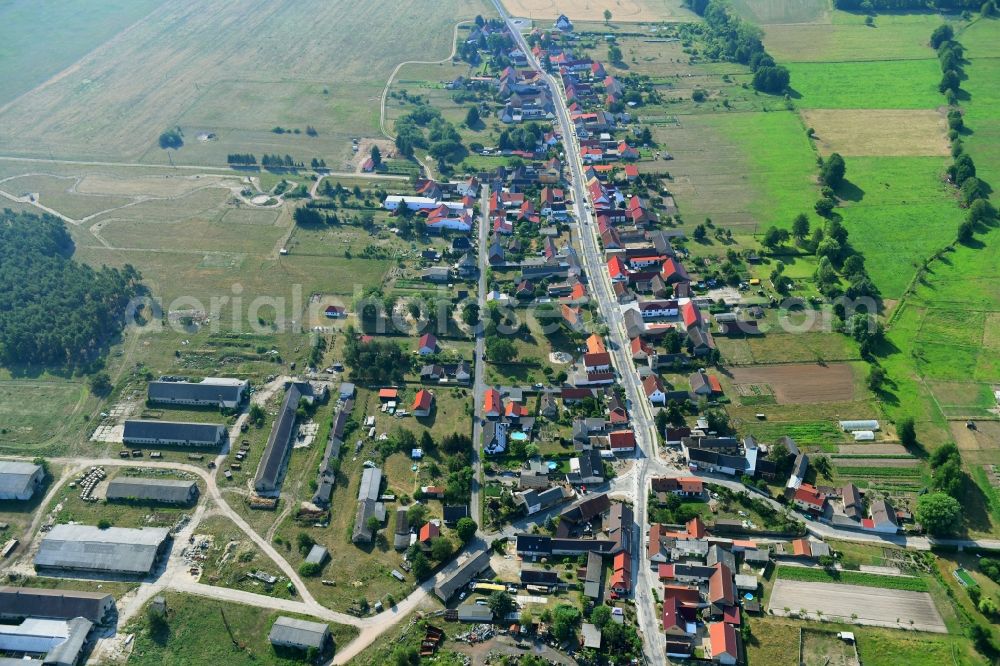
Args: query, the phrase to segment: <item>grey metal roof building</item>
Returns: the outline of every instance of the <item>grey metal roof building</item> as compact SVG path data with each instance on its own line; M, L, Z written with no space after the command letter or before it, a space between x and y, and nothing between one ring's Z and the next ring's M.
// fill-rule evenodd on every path
M328 558L329 554L326 548L318 544L314 544L305 559L305 562L322 566Z
M273 645L303 649L315 648L322 651L330 637L329 626L325 624L296 619L285 616L279 616L272 627L268 637L269 642Z
M409 545L410 537L407 509L403 507L398 507L396 514L396 519L394 533L394 548L397 550L403 550Z
M0 590L0 618L7 619L30 617L53 619L71 619L75 617L83 617L97 624L114 608L114 599L111 594L82 591L2 586Z
M272 427L254 482L254 487L257 492L264 493L270 493L277 492L280 488L284 466L292 447L292 437L294 430L296 418L296 414L302 394L300 390L296 384L291 384L288 388L277 418Z
M460 565L456 571L450 575L444 576L442 580L435 585L434 592L443 602L447 602L458 590L467 585L477 576L489 567L491 554L489 550L484 549L476 553Z
M152 420L130 420L125 421L124 427L123 442L129 444L169 445L188 446L203 446L210 447L222 444L226 434L226 427L221 424L209 424Z
M0 652L7 654L45 654L41 659L31 658L27 660L8 658L0 659L0 664L20 664L54 666L74 666L78 663L81 653L94 623L82 617L65 620L42 619L28 617L18 625L0 625Z
M190 504L196 501L199 494L197 483L193 481L172 479L162 479L135 477L119 477L112 480L107 488L106 499L111 500L134 500L172 504Z
M359 489L358 501L369 500L377 500L380 494L380 489L382 477L381 469L369 467L364 469Z
M44 481L44 469L39 465L22 462L0 461L0 500L29 500Z
M197 383L185 381L165 381L161 380L150 382L148 389L148 398L150 402L165 404L177 404L201 406L213 406L229 408L235 408L242 402L249 389L249 381L229 378L206 378Z
M61 524L56 526L43 537L34 561L36 569L48 569L69 570L137 575L148 575L158 559L168 548L169 531L165 528L110 528L102 530L94 526Z

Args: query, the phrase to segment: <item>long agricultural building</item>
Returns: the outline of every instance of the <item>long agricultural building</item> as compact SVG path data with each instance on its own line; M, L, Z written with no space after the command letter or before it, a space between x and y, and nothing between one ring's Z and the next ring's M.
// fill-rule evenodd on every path
M137 445L211 447L222 445L226 438L226 426L219 424L211 424L147 420L126 420L124 425L123 440L125 444Z
M0 619L8 620L29 617L63 620L82 617L98 625L115 607L114 598L110 594L84 591L0 586Z
M249 382L245 380L212 377L198 382L157 380L150 383L148 387L148 400L152 403L197 406L208 406L231 409L238 407L249 393Z
M106 498L110 501L135 501L181 505L192 504L198 499L199 490L196 482L187 480L146 478L140 477L119 477L112 480L107 489Z
M254 488L259 493L275 494L280 490L285 464L292 447L296 421L296 414L300 400L304 397L297 383L291 383L288 388L278 415L274 423L254 480Z
M57 570L145 576L149 574L157 562L169 549L169 531L165 528L116 528L100 529L94 526L61 524L56 526L43 537L34 561L36 570Z

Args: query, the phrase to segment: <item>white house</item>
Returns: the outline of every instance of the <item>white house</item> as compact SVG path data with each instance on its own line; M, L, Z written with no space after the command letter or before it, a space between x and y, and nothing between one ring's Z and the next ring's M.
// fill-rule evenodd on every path
M666 396L664 387L659 377L656 374L647 376L643 381L643 388L646 395L652 404L665 404L666 400Z

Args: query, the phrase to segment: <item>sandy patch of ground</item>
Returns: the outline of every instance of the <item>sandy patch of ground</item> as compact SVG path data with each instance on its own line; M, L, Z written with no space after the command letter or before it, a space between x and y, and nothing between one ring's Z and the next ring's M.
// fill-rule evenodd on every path
M377 145L383 159L387 159L395 157L396 151L395 145L393 141L384 139L370 139L366 138L359 141L359 148L352 161L353 169L356 173L362 173L362 165L371 155L371 150L372 146Z
M949 421L949 427L952 437L961 451L995 451L1000 449L1000 423L996 422L976 420L976 430L967 429L965 421Z
M776 615L801 614L804 609L808 618L817 619L816 611L821 611L823 618L864 625L912 629L946 634L947 629L929 593L830 583L808 582L780 579L775 582L767 608Z
M826 155L837 152L846 157L853 156L946 156L950 154L945 116L934 110L855 109L839 110L815 109L801 111L805 124L816 131L815 140L820 153Z
M770 386L779 404L799 404L829 402L849 402L855 399L855 385L853 368L847 364L831 364L823 366L815 364L789 364L785 365L739 367L729 369L734 384L765 384Z

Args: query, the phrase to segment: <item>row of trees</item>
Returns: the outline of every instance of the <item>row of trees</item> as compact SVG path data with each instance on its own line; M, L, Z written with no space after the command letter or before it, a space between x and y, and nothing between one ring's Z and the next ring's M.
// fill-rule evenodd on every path
M707 30L707 41L706 56L736 62L749 66L753 72L752 84L755 89L770 94L782 94L789 88L790 76L788 69L777 64L765 50L759 29L739 17L724 0L687 0L689 7L694 11L704 17Z
M949 10L975 10L981 7L994 6L992 0L984 4L979 0L834 0L834 7L840 10L870 12L878 11Z
M123 330L125 310L129 300L143 291L140 273L128 263L121 269L103 267L98 270L73 260L74 245L62 220L46 214L41 216L4 209L0 217L0 363L7 365L33 364L70 369L87 368L101 357L109 343Z
M934 30L928 42L937 51L942 72L942 78L938 89L944 95L950 107L947 115L953 162L947 169L949 181L958 188L959 204L968 209L965 219L958 228L956 239L962 243L969 243L973 238L977 225L990 224L997 218L997 211L988 199L991 190L988 184L978 177L974 161L965 151L961 136L969 131L965 126L962 112L959 106L961 80L966 78L964 70L964 47L955 39L952 27L945 23Z

